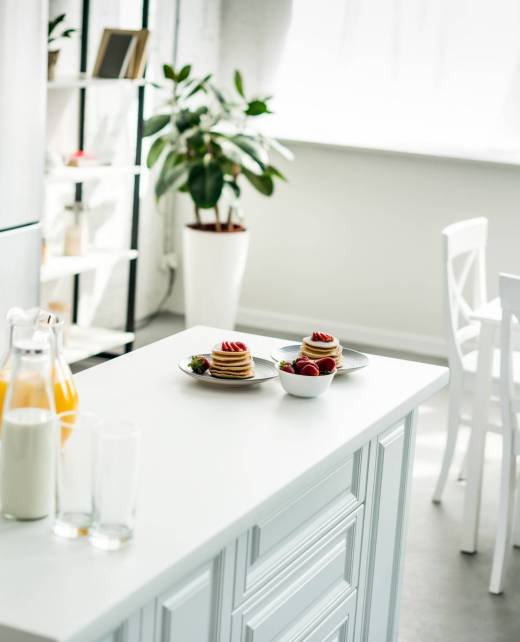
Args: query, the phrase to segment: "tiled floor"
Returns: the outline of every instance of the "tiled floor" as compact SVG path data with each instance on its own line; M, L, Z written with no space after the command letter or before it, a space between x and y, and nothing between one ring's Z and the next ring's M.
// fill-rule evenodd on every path
M447 402L446 392L441 392L421 408L418 428L411 510L409 522L399 642L520 642L520 549L513 552L505 594L501 596L492 596L487 592L493 546L499 474L500 440L492 434L488 440L481 522L480 553L470 556L459 553L458 540L464 490L463 484L456 482L454 470L447 487L443 504L437 507L430 502L444 444L444 432ZM182 319L163 313L147 326L138 331L136 345L141 346L180 330L183 326ZM459 463L464 448L465 438L460 445L458 456Z

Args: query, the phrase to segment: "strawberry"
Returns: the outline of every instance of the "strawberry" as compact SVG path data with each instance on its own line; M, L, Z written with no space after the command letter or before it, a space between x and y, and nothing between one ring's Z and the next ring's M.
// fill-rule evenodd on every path
M310 362L308 362L303 365L300 369L299 375L311 376L319 376L320 372L318 367L314 363Z
M201 375L205 373L209 368L210 364L207 358L199 355L200 356L192 356L192 358L188 365L194 373Z
M242 342L238 342L224 341L221 346L221 350L227 352L244 352L248 350L247 346Z
M292 363L292 365L295 370L295 372L299 373L301 367L306 363L311 362L311 360L306 356L300 356L302 357L297 357Z
M312 341L326 342L330 342L334 341L334 337L328 333L320 332L314 331L316 332L313 332L311 337Z
M329 374L335 371L336 367L336 363L334 358L330 357L324 357L319 359L315 362L318 367L321 374Z
M288 362L284 361L280 361L279 365L279 369L292 374L295 374L295 370L292 364Z

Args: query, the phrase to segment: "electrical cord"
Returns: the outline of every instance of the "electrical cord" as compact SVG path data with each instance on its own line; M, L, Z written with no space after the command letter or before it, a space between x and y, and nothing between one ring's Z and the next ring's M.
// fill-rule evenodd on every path
M158 317L163 310L162 309L165 304L171 295L172 294L176 278L176 270L173 268L169 268L169 277L167 286L166 290L159 303L155 311L140 321L135 324L135 329L140 330L146 327L154 320Z

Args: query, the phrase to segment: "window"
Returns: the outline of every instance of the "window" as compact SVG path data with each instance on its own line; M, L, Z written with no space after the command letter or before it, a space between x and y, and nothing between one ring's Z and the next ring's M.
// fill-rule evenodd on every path
M379 147L439 145L447 150L468 148L513 149L520 143L520 3L514 0L321 0L281 0L280 4L289 7L284 38L279 39L276 71L261 69L264 80L269 77L268 90L275 95L275 133L287 137L299 137L347 144L368 143ZM270 21L278 20L277 3L270 2ZM265 36L269 41L269 30L263 29Z

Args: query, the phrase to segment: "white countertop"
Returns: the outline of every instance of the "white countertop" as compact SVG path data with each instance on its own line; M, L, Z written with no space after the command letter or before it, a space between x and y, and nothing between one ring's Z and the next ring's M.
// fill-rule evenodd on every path
M326 395L316 399L299 399L285 395L277 380L245 389L224 389L201 384L181 373L176 362L189 354L208 352L219 339L239 338L247 343L254 355L268 357L273 348L290 342L257 336L197 327L76 375L82 408L96 411L101 415L133 418L143 427L143 460L135 542L117 553L107 553L93 549L84 541L63 541L50 534L48 521L20 524L0 520L0 642L16 642L19 638L8 628L35 633L34 640L72 641L91 640L169 585L253 523L257 516L296 487L304 474L307 479L339 460L447 384L447 368L371 355L369 367L350 376L337 377Z

